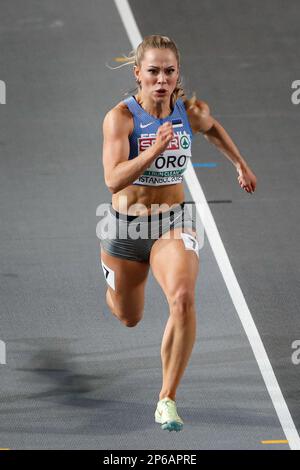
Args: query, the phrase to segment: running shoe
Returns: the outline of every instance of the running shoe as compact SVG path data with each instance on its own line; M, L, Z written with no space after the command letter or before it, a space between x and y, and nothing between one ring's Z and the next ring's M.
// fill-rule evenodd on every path
M157 402L157 407L155 413L155 422L160 423L163 430L176 431L180 431L183 426L183 422L177 413L175 400L174 401L168 397L166 397Z

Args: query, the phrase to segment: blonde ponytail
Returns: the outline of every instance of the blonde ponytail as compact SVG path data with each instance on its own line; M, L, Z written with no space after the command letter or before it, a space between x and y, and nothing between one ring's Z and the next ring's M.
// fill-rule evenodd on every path
M128 56L123 54L123 58L118 59L123 62L120 66L114 67L110 67L107 63L106 65L111 69L118 69L122 67L127 65L131 65L140 67L145 54L146 50L153 48L163 49L169 49L173 51L176 57L178 65L178 68L180 68L180 54L175 42L166 36L156 35L151 35L145 37L142 42L138 45L137 49L130 52ZM197 99L194 91L192 98L188 99L184 90L183 82L181 78L179 78L175 89L172 94L171 99L172 108L174 106L178 98L181 98L186 104L187 108L195 103ZM140 90L140 86L138 83L138 86L124 95L128 95Z

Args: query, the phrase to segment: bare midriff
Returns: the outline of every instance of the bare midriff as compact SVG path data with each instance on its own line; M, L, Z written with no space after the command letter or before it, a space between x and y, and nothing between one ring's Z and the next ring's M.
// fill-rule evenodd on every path
M183 183L176 183L178 184L168 185L157 187L130 185L120 191L112 196L112 206L116 211L130 215L148 215L152 213L163 212L167 211L169 207L182 203L185 199ZM151 205L158 205L163 207L154 207Z

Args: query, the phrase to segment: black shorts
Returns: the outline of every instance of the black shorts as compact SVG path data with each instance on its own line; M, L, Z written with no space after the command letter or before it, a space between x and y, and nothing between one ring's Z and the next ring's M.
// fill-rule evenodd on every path
M165 233L175 228L181 227L183 232L187 229L192 229L197 233L195 215L192 215L187 202L175 205L165 212L142 216L137 216L129 215L117 212L110 203L108 207L107 215L99 223L99 231L100 244L104 251L113 256L136 261L149 262L151 249L156 240ZM190 242L194 247L198 246L197 235L193 237L190 233ZM188 235L185 240L185 246L187 241Z

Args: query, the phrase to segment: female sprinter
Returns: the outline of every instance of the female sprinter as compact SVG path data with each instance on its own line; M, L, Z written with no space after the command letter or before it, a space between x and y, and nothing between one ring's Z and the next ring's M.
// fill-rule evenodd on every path
M175 43L166 36L148 35L127 60L134 65L133 70L138 87L136 94L120 102L106 114L103 123L103 161L105 182L112 194L108 217L118 229L108 237L101 239L101 261L107 284L106 301L112 313L126 326L133 327L142 319L144 304L144 293L149 267L165 295L169 306L169 316L163 336L161 348L162 372L162 385L155 413L155 420L163 429L180 431L184 423L177 413L175 400L177 388L190 358L196 335L195 285L199 266L199 247L194 219L186 211L183 176L188 160L191 156L192 137L200 132L231 160L237 171L239 185L250 194L256 189L256 178L223 127L211 116L208 105L194 96L189 100L185 95L180 78L180 55ZM142 237L131 236L138 224ZM152 208L164 208L159 211Z

